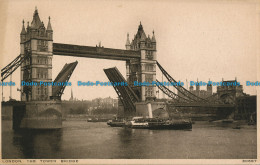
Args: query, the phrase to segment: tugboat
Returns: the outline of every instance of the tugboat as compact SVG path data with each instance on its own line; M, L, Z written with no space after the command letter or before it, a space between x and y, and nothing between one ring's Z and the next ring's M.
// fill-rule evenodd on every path
M125 126L125 120L123 119L112 119L114 120L109 120L107 121L107 125L111 126L112 127L121 127Z

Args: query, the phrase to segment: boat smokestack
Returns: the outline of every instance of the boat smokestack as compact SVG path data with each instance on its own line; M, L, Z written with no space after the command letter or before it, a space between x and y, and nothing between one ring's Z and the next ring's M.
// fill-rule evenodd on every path
M152 109L151 103L149 103L151 102L147 103L148 112L149 116L149 118L153 118Z

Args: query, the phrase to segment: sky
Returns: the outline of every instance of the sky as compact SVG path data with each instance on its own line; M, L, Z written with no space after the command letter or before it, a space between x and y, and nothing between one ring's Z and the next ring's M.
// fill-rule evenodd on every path
M146 35L151 34L154 29L157 43L157 60L174 79L182 81L186 83L186 79L189 81L207 81L209 80L218 82L222 80L234 80L236 76L238 81L244 86L244 93L256 95L256 87L246 86L246 81L259 81L259 56L259 16L259 1L221 1L213 0L209 1L203 0L193 1L189 0L185 1L172 1L168 0L156 1L85 1L82 0L68 1L55 0L48 1L15 0L11 1L2 1L1 20L2 25L1 36L3 36L1 45L0 64L2 68L12 61L20 52L20 34L22 26L22 20L31 22L36 5L38 10L40 18L47 27L49 15L51 18L51 22L53 30L54 43L61 43L94 46L101 42L102 46L109 48L125 49L125 43L128 32L130 36L130 40L133 38L141 21ZM110 96L116 99L117 95L112 87L81 87L77 86L77 81L108 81L103 69L116 66L124 76L126 75L125 62L119 61L84 58L60 56L53 56L53 81L65 63L77 61L79 62L70 79L72 86L65 89L62 99L69 99L72 91L75 98L88 100L100 97L104 98ZM20 79L20 68L12 75L12 81L16 82L16 86L12 88L12 97L16 99L20 99L20 94L18 90ZM10 96L10 88L5 86L4 91L5 100ZM157 67L157 79L162 80L161 74ZM201 87L202 90L207 87ZM6 81L10 81L9 77Z

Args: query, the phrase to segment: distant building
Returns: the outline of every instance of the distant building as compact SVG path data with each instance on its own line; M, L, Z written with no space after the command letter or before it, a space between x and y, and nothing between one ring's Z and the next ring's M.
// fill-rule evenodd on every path
M224 103L231 103L231 104L236 102L236 98L244 96L247 96L247 94L243 93L243 86L238 83L236 79L234 80L230 80L226 81L222 80L222 83L223 85L217 87L217 91L218 99L224 101Z
M226 81L222 80L223 85L222 86L218 86L217 88L217 92L219 95L220 97L223 94L228 94L226 93L232 94L236 97L244 96L243 90L243 86L238 84L237 80L236 79L234 80L230 80Z
M206 98L212 96L213 92L212 94L213 91L212 88L212 85L207 85L207 90L200 90L200 86L198 84L196 87L196 90L194 90L194 86L190 86L189 89L190 92L197 96L202 98ZM198 80L197 81L198 83Z
M92 100L93 106L95 106L105 108L110 108L114 107L117 108L118 106L118 99L114 99L109 96L110 97L102 98L97 98Z

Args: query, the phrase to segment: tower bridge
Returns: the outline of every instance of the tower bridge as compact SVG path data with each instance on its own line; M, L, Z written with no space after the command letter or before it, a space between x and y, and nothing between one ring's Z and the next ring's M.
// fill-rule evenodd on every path
M37 8L34 12L31 24L28 21L26 29L23 20L22 30L20 34L20 46L21 48L20 55L9 64L1 70L2 82L15 71L20 66L20 75L21 81L30 82L38 82L42 81L51 83L53 79L52 74L52 60L54 55L56 55L115 60L126 61L126 77L125 79L117 68L103 69L106 75L111 82L119 82L123 81L127 82L129 86L114 87L122 104L123 113L130 115L135 115L139 109L146 109L145 103L148 101L152 103L154 109L166 104L156 102L156 86L134 86L134 81L142 82L146 81L151 83L156 80L156 67L157 65L169 82L176 82L157 61L157 56L156 41L154 31L151 37L146 35L141 22L134 37L130 42L129 33L127 36L125 50L119 49L105 48L101 46L88 46L59 43L53 42L53 31L50 16L47 27L45 27L39 16ZM16 106L14 113L15 123L15 128L32 128L39 129L62 128L61 111L61 97L66 86L43 86L21 86L21 101L23 104L21 112ZM174 100L171 105L177 107L181 106L185 107L210 106L214 106L229 107L234 105L229 105L218 102L218 104L211 105L209 100L201 98L192 93L183 87L179 86L174 86L181 95L176 94L166 87L157 87ZM68 82L78 63L77 61L65 65L53 82Z

